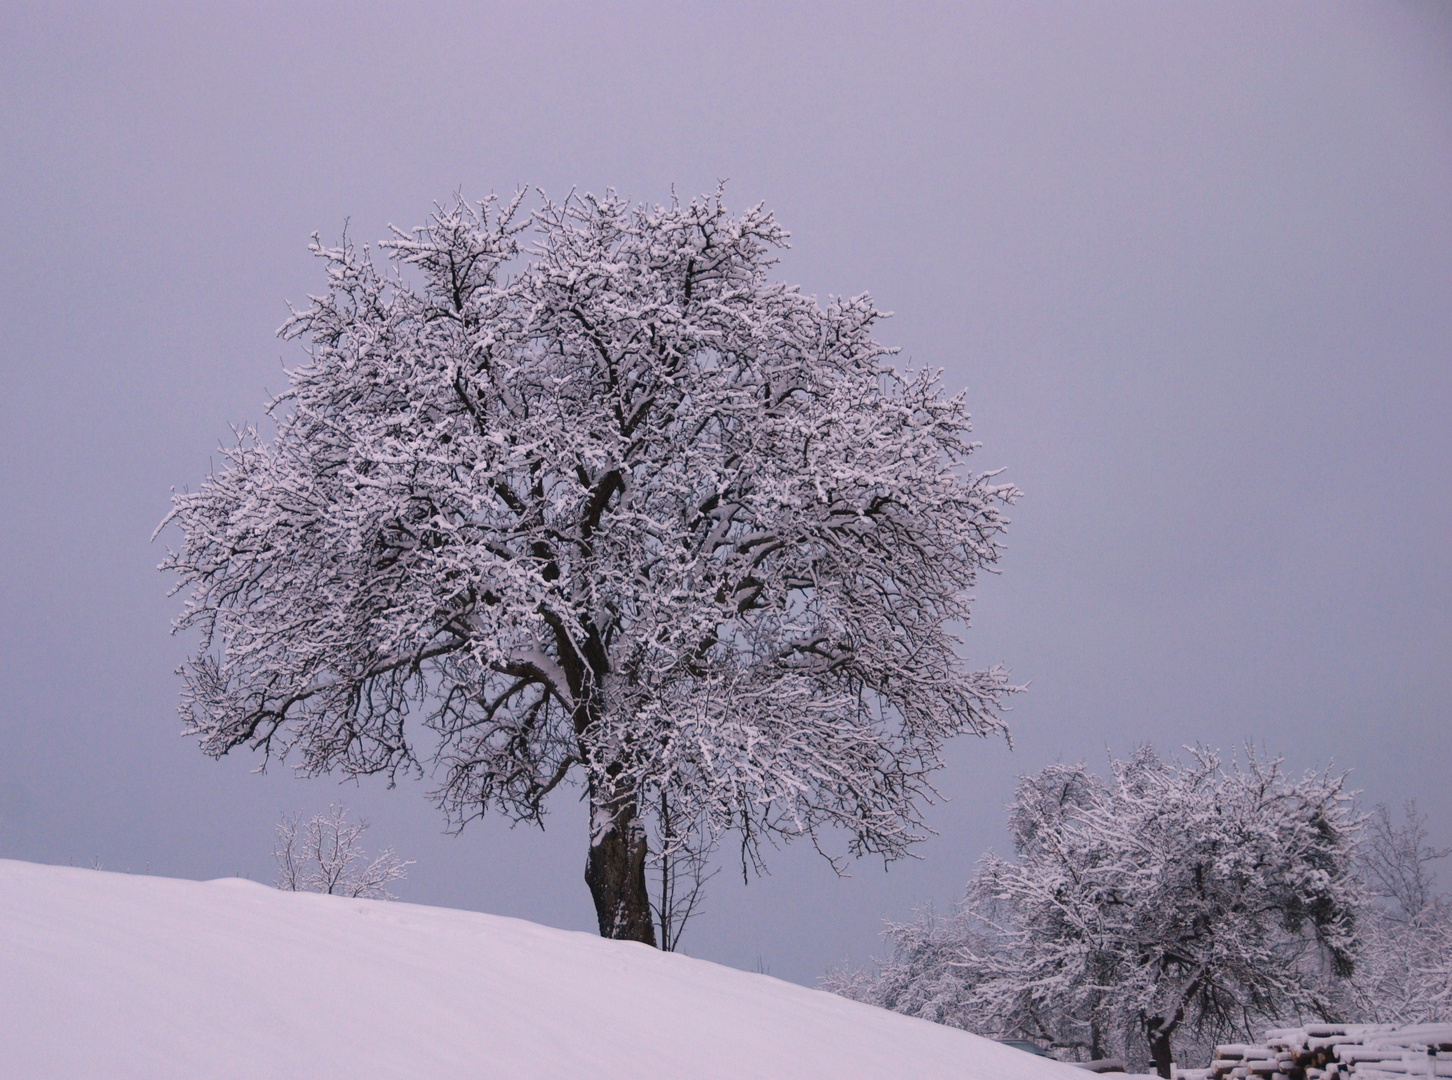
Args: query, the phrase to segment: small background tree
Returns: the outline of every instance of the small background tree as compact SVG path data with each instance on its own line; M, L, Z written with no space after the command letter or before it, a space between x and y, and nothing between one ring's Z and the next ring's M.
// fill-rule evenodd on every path
M1428 844L1427 820L1413 801L1405 806L1400 824L1386 805L1378 805L1369 817L1363 860L1364 872L1376 900L1362 919L1360 962L1349 989L1348 1012L1362 1022L1406 1024L1452 1022L1452 902L1438 890L1432 864L1452 854L1452 850L1435 848Z
M677 831L669 806L663 797L656 810L660 846L651 853L649 867L654 884L651 906L659 932L658 945L664 951L677 951L687 924L699 912L705 884L719 871L710 865L714 847L701 846L689 835L682 837Z
M335 804L324 814L318 814L304 821L299 814L284 817L277 827L273 853L279 868L277 888L289 891L309 891L356 898L397 899L386 887L406 877L406 868L414 862L399 860L390 847L370 860L359 843L368 826L365 821L349 821L347 809Z
M281 331L309 349L271 410L278 432L269 441L247 428L198 491L176 493L171 515L183 542L164 562L188 597L177 625L201 630L201 648L186 666L181 715L209 755L245 746L292 760L304 774L421 772L420 732L432 740L438 802L454 828L494 809L517 821L542 821L548 795L574 778L590 805L586 874L603 936L657 941L646 873L654 850L669 881L734 831L745 870L759 865L762 839L805 837L830 856L902 856L924 833L921 815L945 741L959 733L999 734L1007 672L966 668L956 649L978 572L996 565L1014 488L965 469L974 447L962 398L943 394L935 371L899 371L872 332L881 315L866 296L820 303L768 275L787 233L760 207L732 216L718 194L686 204L638 208L617 197L572 197L521 220L521 201L441 207L428 225L383 244L398 273L381 271L365 248L315 246L328 286ZM679 927L678 906L695 888L661 897L656 914Z
M887 933L894 950L875 976L834 975L828 987L873 1002L992 1035L1033 1039L1077 1058L1123 1055L1170 1077L1177 1044L1196 1060L1206 1045L1228 1034L1248 1035L1253 1023L1303 1016L1331 1019L1336 1005L1326 977L1351 975L1363 892L1353 872L1358 823L1343 777L1319 774L1288 778L1277 761L1226 766L1210 751L1194 750L1186 762L1164 761L1147 749L1111 764L1107 782L1080 765L1056 765L1021 780L1010 817L1016 860L986 855L959 908L944 922L928 913Z

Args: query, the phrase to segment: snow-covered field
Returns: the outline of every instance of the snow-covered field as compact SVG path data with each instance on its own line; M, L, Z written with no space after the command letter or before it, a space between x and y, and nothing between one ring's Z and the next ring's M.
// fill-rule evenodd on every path
M0 861L0 1072L16 1077L190 1078L587 1078L959 1078L963 1080L1082 1080L1086 1073L966 1034L763 976L641 946L479 913L279 891L238 879L198 882Z

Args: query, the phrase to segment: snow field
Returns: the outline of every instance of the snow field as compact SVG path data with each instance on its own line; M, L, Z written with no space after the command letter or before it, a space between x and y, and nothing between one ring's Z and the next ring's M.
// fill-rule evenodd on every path
M474 912L276 890L238 879L196 882L0 860L0 1052L6 1075L31 1079L105 1077L111 1080L234 1078L610 1078L892 1078L976 1080L1079 1080L1084 1072L965 1033L770 978L651 948Z

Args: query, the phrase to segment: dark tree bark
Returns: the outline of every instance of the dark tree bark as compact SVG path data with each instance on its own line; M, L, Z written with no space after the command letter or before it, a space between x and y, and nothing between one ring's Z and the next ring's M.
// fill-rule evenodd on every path
M592 819L592 841L586 864L585 879L594 900L601 935L606 938L639 941L655 947L657 943L646 876L648 840L638 817L633 799L617 799L609 807L601 807L592 796L593 815L609 816L609 821L601 827Z
M646 876L648 838L640 818L636 792L616 779L622 768L618 762L606 766L603 777L586 770L590 811L590 843L584 877L594 901L601 937L639 941L654 947L658 946ZM597 753L586 734L599 724L605 707L597 690L609 672L609 659L593 624L582 627L583 646L579 649L560 621L553 624L570 691L578 703L574 720L581 762L590 763ZM605 489L602 505L613 489Z
M1145 1029L1151 1055L1157 1074L1167 1080L1172 1076L1172 1037L1183 1017L1183 1010L1179 1010L1172 1021L1160 1016L1145 1018Z

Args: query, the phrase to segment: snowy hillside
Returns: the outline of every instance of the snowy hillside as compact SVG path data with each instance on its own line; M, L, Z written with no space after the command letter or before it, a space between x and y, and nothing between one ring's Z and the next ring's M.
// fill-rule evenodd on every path
M284 892L235 878L205 883L0 861L0 1051L7 1075L31 1078L104 1076L111 1080L226 1077L471 1078L958 1078L962 1080L1082 1080L1083 1072L966 1034L762 976L648 948L473 912Z

